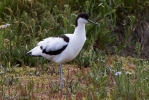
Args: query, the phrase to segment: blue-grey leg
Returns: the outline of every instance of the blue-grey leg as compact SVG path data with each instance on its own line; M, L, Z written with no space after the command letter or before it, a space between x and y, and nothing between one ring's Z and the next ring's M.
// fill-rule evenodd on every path
M60 89L62 89L62 64L60 63L59 71L60 77Z

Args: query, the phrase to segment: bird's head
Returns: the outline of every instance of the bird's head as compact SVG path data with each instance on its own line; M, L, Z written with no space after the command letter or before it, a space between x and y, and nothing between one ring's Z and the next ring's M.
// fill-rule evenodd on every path
M79 14L78 15L76 19L75 25L76 27L81 24L85 24L89 22L94 24L98 24L90 20L89 19L89 15L87 13L83 12Z

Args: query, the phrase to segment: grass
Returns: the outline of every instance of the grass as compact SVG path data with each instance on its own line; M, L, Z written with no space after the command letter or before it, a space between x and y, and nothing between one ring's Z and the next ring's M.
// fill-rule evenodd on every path
M100 59L98 63L93 63L92 66L85 68L80 69L77 65L68 64L63 66L63 79L64 85L62 91L59 90L59 78L58 69L57 65L53 64L49 66L48 64L44 66L44 70L41 65L33 68L28 67L30 66L19 67L21 68L16 67L12 67L8 69L2 67L1 65L0 74L1 79L0 82L1 99L16 98L25 98L33 100L43 99L44 100L49 98L52 99L71 99L71 100L75 99L80 100L85 99L89 99L98 100L96 99L117 100L121 99L124 100L138 100L142 99L147 100L149 96L149 91L148 93L149 87L149 70L148 61L147 61L140 59L136 59L129 57L126 58L117 56L109 57L111 56L107 56L105 57ZM122 73L120 75L116 75L117 71Z
M0 24L10 23L12 25L5 29L0 29L0 99L38 100L39 99L43 100L52 99L84 100L145 100L149 99L149 66L148 61L139 58L141 47L140 43L136 43L136 57L121 57L117 55L124 47L132 44L127 41L130 34L138 20L145 20L148 15L148 0L143 1L137 0L87 0L82 0L78 2L78 0L71 1L67 0L54 0L49 2L48 0L43 1L39 0L13 0L13 2L9 0L1 0L0 5ZM24 55L25 53L36 45L38 41L42 40L44 38L51 36L68 33L72 33L74 29L74 20L79 12L84 12L84 11L90 14L90 19L99 23L100 25L96 26L89 24L86 25L87 36L87 40L82 50L76 59L64 65L63 70L63 80L64 84L62 92L59 89L59 82L58 65L42 58L30 58ZM122 39L121 41L117 42L118 39ZM114 48L112 50L108 47Z

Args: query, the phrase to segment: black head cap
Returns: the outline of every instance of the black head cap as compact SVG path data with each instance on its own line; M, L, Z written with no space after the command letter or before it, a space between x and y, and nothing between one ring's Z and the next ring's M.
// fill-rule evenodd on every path
M87 20L89 19L89 15L87 13L83 12L79 14L76 19L75 24L76 28L78 26L78 22L76 21L80 18L83 18Z

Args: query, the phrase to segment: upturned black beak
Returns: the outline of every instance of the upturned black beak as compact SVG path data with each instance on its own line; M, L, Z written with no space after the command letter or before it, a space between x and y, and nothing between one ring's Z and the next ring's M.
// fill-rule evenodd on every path
M88 22L98 25L99 24L88 19Z

